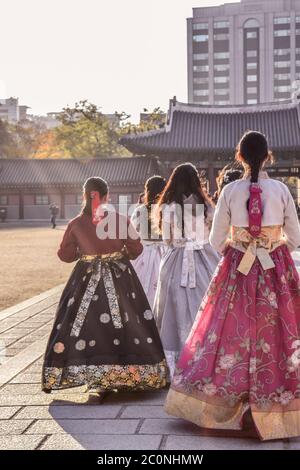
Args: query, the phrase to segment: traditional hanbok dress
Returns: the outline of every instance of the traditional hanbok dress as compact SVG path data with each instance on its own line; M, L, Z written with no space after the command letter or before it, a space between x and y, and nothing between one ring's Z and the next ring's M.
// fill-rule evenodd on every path
M242 429L242 417L249 407L261 440L300 436L300 288L299 277L290 253L300 244L300 229L294 202L288 189L283 183L269 178L266 172L260 172L257 185L252 186L254 191L261 191L261 200L247 208L249 198L250 180L245 179L234 182L225 187L218 202L210 236L211 245L224 255L212 280L194 324L178 362L165 407L169 414L180 417L207 428L230 429ZM261 227L260 233L256 232L259 223ZM259 202L262 204L262 217Z
M161 342L149 303L130 261L141 253L142 247L139 238L98 239L91 217L87 215L80 215L70 222L64 235L58 254L61 260L69 262L79 259L62 294L44 358L42 385L43 391L86 385L91 389L102 391L121 389L136 390L157 389L165 386L167 369ZM117 217L117 234L119 229Z
M158 236L151 237L151 227L149 228L147 222L147 231L139 230L139 234L141 237L143 246L143 250L137 259L133 260L132 263L147 296L151 308L153 308L158 282L160 263L166 251L165 243ZM141 229L140 224L139 212L143 209L147 209L143 206L138 206L132 216L131 221L135 228Z
M170 204L170 210L173 216L170 220L170 230L171 238L167 242L167 250L161 262L157 291L153 310L160 333L171 377L172 377L178 357L193 324L199 308L200 303L206 291L220 258L216 251L210 246L208 239L213 213L213 208L208 206L206 220L202 214L193 218L192 224L184 226L184 236L180 238L178 232L175 227L179 227L181 222L178 218L176 211L172 212L174 205ZM184 199L184 209L193 208L198 203L193 195ZM204 225L201 233L195 233L195 227L200 224ZM197 221L196 217L202 219Z

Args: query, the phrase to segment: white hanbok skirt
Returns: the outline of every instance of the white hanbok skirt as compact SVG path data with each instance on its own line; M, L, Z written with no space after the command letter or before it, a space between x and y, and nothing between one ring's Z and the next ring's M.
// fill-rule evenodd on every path
M147 296L151 309L153 308L157 287L159 274L160 264L163 257L167 249L164 243L159 241L143 241L144 248L142 253L136 260L132 261L132 263Z

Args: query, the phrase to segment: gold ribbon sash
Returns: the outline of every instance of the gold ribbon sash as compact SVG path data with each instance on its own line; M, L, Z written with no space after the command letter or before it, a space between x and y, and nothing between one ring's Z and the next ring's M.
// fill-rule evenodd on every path
M124 253L120 252L114 252L114 253L95 255L82 255L80 260L90 263L87 271L92 273L92 274L82 299L73 324L70 335L77 337L79 336L87 314L88 310L96 291L98 284L102 278L107 296L111 319L115 329L123 328L123 325L113 278L112 271L113 269L119 278L119 273L125 271L128 266L121 261L124 257Z
M258 237L254 238L246 228L233 226L231 228L231 237L229 240L229 245L245 253L237 269L240 272L245 275L249 273L253 265L256 258L258 258L263 269L266 270L274 268L275 266L270 254L273 251L279 246L285 243L282 231L282 226L278 225L279 226L268 226L262 227L261 232Z

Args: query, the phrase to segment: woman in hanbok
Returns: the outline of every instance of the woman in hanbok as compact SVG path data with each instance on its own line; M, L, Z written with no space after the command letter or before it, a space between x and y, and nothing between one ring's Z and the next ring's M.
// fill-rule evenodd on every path
M156 294L160 263L165 250L165 246L161 239L154 230L152 222L152 218L155 205L159 196L165 187L166 181L162 176L153 176L146 181L143 196L143 204L138 205L131 218L131 222L138 231L141 238L144 249L140 256L135 260L132 263L147 296L151 308L153 308L154 299Z
M146 296L130 261L141 254L143 247L137 234L127 217L120 215L105 207L108 197L108 185L102 178L89 178L84 185L84 207L81 214L69 222L58 253L59 258L68 263L78 260L62 294L44 358L42 381L42 388L45 392L84 385L99 392L122 389L135 390L158 389L165 386L167 369L163 350L155 322Z
M157 210L157 224L167 246L167 251L162 260L154 306L154 310L171 376L173 375L174 370L177 359L195 319L201 300L205 293L219 261L219 257L208 241L209 232L213 215L213 206L205 191L202 187L198 172L194 165L186 163L176 167L173 172L159 200Z
M291 254L300 244L300 229L294 202L288 188L281 182L271 179L263 168L271 157L266 139L261 133L250 131L243 136L237 148L237 159L243 163L246 172L244 178L227 185L222 191L215 213L210 239L212 246L224 255L213 278L176 367L176 371L166 402L166 409L169 414L186 419L203 427L221 429L242 429L244 413L249 409L261 440L287 438L300 435L300 282Z

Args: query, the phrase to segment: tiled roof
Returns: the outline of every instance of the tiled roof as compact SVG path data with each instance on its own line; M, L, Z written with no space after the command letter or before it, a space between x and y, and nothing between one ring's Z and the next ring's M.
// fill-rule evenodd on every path
M249 106L240 108L234 107L223 108L219 107L205 107L198 105L189 105L170 100L169 121L163 129L137 134L127 134L119 142L135 154L148 155L181 154L200 154L221 151L233 151L244 132L248 130L262 131L268 138L270 147L274 150L300 150L300 104L280 104Z
M44 186L47 187L59 186L66 187L81 186L87 177L96 176L100 176L107 180L110 186L128 186L144 184L146 178L157 172L158 168L156 159L144 157L137 157L127 158L122 158L96 159L91 160L61 159L47 159L43 160L27 159L0 159L0 187L15 187L19 186L36 187Z

